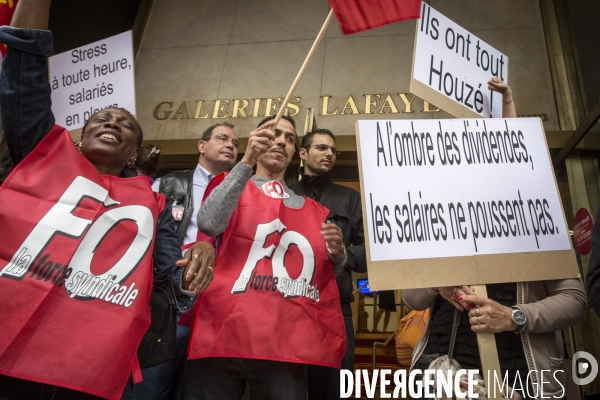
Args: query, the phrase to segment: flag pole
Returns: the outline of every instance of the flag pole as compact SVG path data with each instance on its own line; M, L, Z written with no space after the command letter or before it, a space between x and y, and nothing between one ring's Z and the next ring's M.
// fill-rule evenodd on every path
M311 48L291 87L284 100L276 116L274 124L271 129L274 131L282 116L287 106L311 60L332 19L334 14L333 9L331 9L324 23Z

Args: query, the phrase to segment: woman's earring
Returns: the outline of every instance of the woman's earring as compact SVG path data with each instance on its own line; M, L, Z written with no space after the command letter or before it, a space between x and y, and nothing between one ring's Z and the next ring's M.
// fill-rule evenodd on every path
M126 165L128 167L126 168L135 169L135 165L138 155L138 151L136 151L132 157L129 160Z

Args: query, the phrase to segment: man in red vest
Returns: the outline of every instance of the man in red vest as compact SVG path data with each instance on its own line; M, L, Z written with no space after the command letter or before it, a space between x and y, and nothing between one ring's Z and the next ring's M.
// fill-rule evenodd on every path
M295 150L296 136L294 120L285 116L271 132L274 117L267 117L249 136L248 147L242 160L208 196L198 214L198 227L205 234L219 238L214 280L209 288L199 299L198 311L193 322L183 393L185 399L239 399L248 383L252 399L306 399L307 363L339 368L345 349L345 330L333 268L341 268L347 259L341 231L336 225L325 223L329 210L312 200L297 195L285 185L284 176ZM252 177L255 164L257 173Z
M133 399L132 375L139 378L138 347L150 323L149 303L154 273L171 276L170 293L180 312L189 310L199 292L206 288L212 277L213 246L199 242L182 261L169 202L152 192L147 180L124 167L142 142L143 134L137 120L123 108L109 108L92 115L82 129L81 155L75 148L68 132L54 123L50 98L51 89L46 77L46 57L52 53L52 34L47 30L50 0L20 0L11 27L0 27L0 42L8 45L0 80L0 102L7 143L15 167L0 189L0 224L2 228L0 252L0 399L25 400L50 397L63 400L107 398L111 400ZM181 266L190 265L184 276L182 268L175 268L176 261Z

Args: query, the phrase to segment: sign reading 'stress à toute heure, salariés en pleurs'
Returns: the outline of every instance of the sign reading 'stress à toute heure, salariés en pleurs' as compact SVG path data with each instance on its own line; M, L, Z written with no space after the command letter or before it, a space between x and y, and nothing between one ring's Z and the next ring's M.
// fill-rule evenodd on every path
M117 107L124 108L135 116L135 90L133 60L132 33L128 31L54 56L49 58L49 76L52 89L52 110L56 119L56 123L70 130L82 128L85 122L94 114L100 110L110 107Z

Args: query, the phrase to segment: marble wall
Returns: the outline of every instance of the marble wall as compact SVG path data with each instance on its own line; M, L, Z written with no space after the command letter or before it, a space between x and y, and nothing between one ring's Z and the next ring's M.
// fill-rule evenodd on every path
M268 105L274 110L278 103L277 99L285 96L329 11L327 0L155 0L136 59L136 91L138 116L148 140L187 139L196 138L211 124L226 120L235 124L239 136L246 136L266 114ZM408 108L405 103L413 98L409 91L415 28L415 21L405 21L350 36L342 35L335 17L295 94L293 112L299 129L303 128L307 108L314 108L319 126L329 128L339 135L353 135L355 119L418 118L449 118L445 112L426 112L437 109L416 98ZM548 120L544 122L546 130L559 130L551 77L538 0L428 0L431 6L509 56L509 82L513 88L518 114L546 114ZM399 113L388 107L380 110L389 93ZM327 95L328 109L323 111L323 99ZM355 111L348 101L350 95L354 101ZM368 95L375 106L367 107Z

